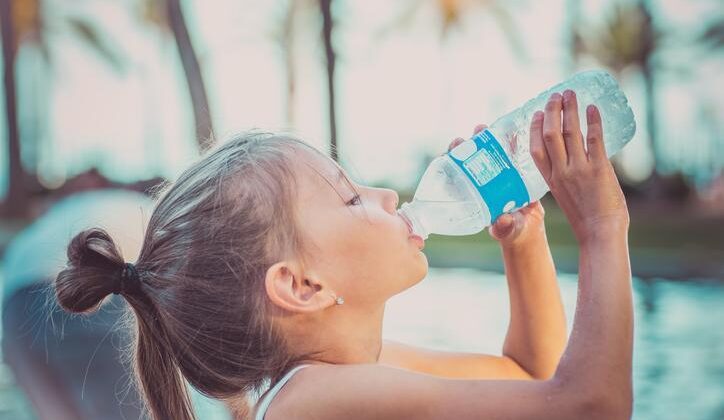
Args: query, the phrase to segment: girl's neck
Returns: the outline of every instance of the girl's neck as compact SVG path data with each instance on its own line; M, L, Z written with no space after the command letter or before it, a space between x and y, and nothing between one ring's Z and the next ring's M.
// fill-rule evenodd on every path
M382 344L382 324L385 306L372 310L356 311L351 307L331 308L329 316L325 316L322 321L308 324L295 330L291 328L286 331L297 331L286 335L288 341L293 349L301 354L315 352L322 350L321 354L313 360L306 360L302 363L315 364L358 364L377 363Z

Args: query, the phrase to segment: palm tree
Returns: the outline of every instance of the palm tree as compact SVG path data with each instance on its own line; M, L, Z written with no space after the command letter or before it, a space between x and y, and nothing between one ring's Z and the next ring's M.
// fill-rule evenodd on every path
M717 178L717 172L719 172L719 176L724 178L724 172L721 171L724 164L724 140L721 135L717 132L717 118L712 98L701 101L699 114L701 121L701 125L707 129L711 134L712 143L710 148L704 151L708 156L711 161L713 178ZM720 16L707 25L697 38L697 42L703 45L709 52L715 52L724 50L724 16Z
M652 152L654 157L654 171L651 176L657 177L662 160L661 149L658 143L657 122L657 107L655 89L655 52L660 43L661 35L655 28L650 11L651 7L647 0L640 0L632 4L616 4L602 29L590 36L586 35L592 32L588 29L576 28L576 37L581 41L576 45L581 51L574 51L574 54L588 54L618 75L630 68L637 69L641 74L644 81L644 94L646 110L646 123L648 130Z
M288 0L283 16L279 25L279 29L274 32L273 37L278 44L282 52L284 62L286 90L287 96L285 114L286 123L290 127L294 127L294 99L296 91L296 80L294 60L294 43L299 15L302 11L311 7L318 8L322 18L322 28L321 35L325 53L325 64L327 76L329 130L330 140L330 155L335 161L339 159L336 122L336 93L335 84L336 52L333 45L333 37L334 21L332 15L332 0Z
M145 0L142 4L142 16L145 21L164 30L167 29L171 31L181 62L190 96L195 125L195 133L199 150L203 151L214 143L213 128L207 91L197 53L192 42L183 12L180 0Z
M295 122L294 107L294 101L296 90L296 80L294 60L294 41L297 16L300 4L298 0L289 0L280 27L280 31L276 34L275 39L281 48L284 62L286 91L287 94L285 112L285 119L288 127L293 127Z
M431 4L433 5L440 20L440 41L446 41L452 30L463 26L463 17L475 10L481 10L493 16L511 46L518 57L525 57L525 49L516 29L513 18L509 11L510 1L506 2L502 0L409 0L403 10L393 22L382 30L382 35L391 29L409 24L423 8Z
M284 63L285 75L284 79L287 86L287 98L285 119L290 127L294 126L294 96L296 92L296 76L294 70L294 33L298 1L290 0L284 18L282 26L281 42L284 53Z
M335 101L335 85L334 78L336 59L336 55L332 40L334 25L331 8L332 0L319 0L319 5L322 18L322 36L325 52L327 76L328 101L329 123L330 147L330 155L333 160L338 161L337 135Z
M565 8L568 22L566 35L568 46L570 53L569 60L567 64L567 72L572 73L577 67L579 55L582 53L582 41L577 29L578 29L577 24L580 18L580 4L578 0L566 0L565 4Z
M16 28L14 24L12 0L0 0L0 27L2 38L4 76L3 82L5 91L5 104L6 112L9 170L9 185L5 203L5 213L9 216L19 216L27 207L29 198L23 186L25 182L26 174L21 163L19 131L18 126L15 75L15 61L17 49L16 38Z
M319 0L319 5L322 18L322 36L325 53L327 76L328 102L330 142L330 153L333 160L338 160L339 155L337 134L335 100L335 83L334 79L336 59L336 53L333 43L334 20L332 14L332 0ZM450 29L461 24L461 17L473 3L464 2L460 0L413 0L409 4L407 9L398 20L396 26L403 22L408 21L415 15L422 5L430 1L434 1L442 19L441 32L441 39L445 40ZM477 5L484 8L496 17L496 21L500 24L514 49L520 57L523 53L522 44L513 26L512 18L500 0L477 0Z
M511 1L495 0L408 0L404 9L394 20L380 31L381 35L399 27L409 25L424 7L433 7L439 20L439 39L442 46L449 41L450 35L454 29L464 29L465 17L476 11L481 11L492 16L506 38L516 58L520 60L527 60L525 49L516 29L514 21L509 9L510 5L516 3ZM450 93L450 82L448 78L445 92ZM445 111L450 107L444 106ZM448 99L444 97L443 102Z
M43 4L41 0L0 0L0 29L2 36L5 99L9 171L9 187L4 203L4 211L8 216L15 217L22 216L28 207L31 184L34 179L23 166L21 154L20 123L18 119L17 86L16 68L18 51L24 46L37 48L45 59L47 67L51 67L53 62L51 50L47 40L50 34L58 31L57 22L44 21L42 10ZM69 16L63 20L76 35L118 71L123 69L122 61L106 43L92 24L79 17ZM47 103L42 101L33 105L34 120L28 123L37 127L44 124L43 118L47 115ZM32 147L38 139L33 138L24 140L25 147Z
M719 50L724 48L724 17L719 17L718 19L710 23L698 37L698 41L713 50Z

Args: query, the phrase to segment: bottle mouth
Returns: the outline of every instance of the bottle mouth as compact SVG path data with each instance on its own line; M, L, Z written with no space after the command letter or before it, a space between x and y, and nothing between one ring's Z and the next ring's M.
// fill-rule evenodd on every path
M412 234L413 233L412 226L411 222L404 216L404 213L398 212L399 215L405 223L407 227L410 234Z
M428 234L419 221L415 218L413 214L409 211L410 203L403 203L401 207L398 211L398 213L406 224L407 225L411 235L416 235L420 237L424 240L427 240Z

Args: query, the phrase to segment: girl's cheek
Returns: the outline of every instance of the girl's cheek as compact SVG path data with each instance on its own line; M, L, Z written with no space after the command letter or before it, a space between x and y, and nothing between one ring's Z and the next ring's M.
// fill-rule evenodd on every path
M376 221L376 225L380 228L391 233L398 232L400 231L400 224L401 220L398 220L395 216L389 215L391 214L385 212L384 214L380 214Z
M375 211L374 213L370 214L369 218L372 223L377 226L384 227L388 226L392 224L391 216L381 211Z

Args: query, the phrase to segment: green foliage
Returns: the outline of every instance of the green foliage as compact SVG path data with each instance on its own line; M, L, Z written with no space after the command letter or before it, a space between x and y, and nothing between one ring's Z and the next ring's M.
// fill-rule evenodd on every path
M718 17L720 18L710 23L707 28L703 31L698 40L703 44L707 46L712 50L721 49L724 47L724 17Z
M644 68L661 40L661 35L653 26L651 14L644 4L638 2L633 4L616 4L602 26L597 29L590 29L584 24L580 24L575 30L576 46L577 50L573 54L582 55L580 54L590 55L607 67L618 73L629 67Z
M68 22L71 29L78 35L79 39L83 41L94 51L108 63L115 70L119 72L123 71L125 67L123 58L112 48L108 44L101 35L91 23L83 19L75 17L69 17Z

